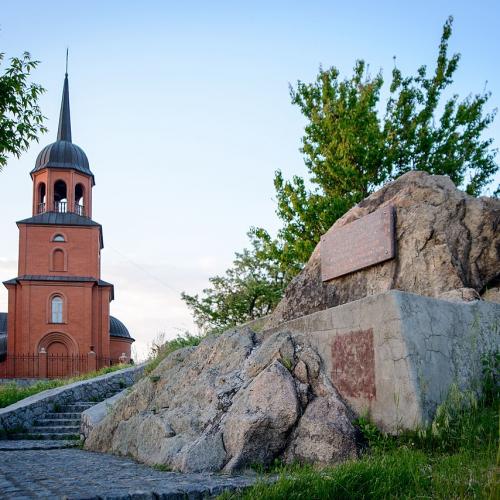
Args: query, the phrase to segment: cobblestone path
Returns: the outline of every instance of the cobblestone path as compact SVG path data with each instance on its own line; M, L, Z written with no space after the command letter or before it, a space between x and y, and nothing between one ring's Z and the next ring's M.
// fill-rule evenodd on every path
M58 449L56 450L22 450L0 451L0 499L44 498L59 499L148 499L200 499L208 496L220 494L223 490L238 490L255 482L254 476L228 476L209 474L184 474L160 471L137 463L129 459L75 449Z

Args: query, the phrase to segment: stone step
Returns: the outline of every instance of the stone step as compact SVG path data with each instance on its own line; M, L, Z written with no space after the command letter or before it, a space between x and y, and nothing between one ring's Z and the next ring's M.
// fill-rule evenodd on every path
M35 421L35 427L42 427L65 426L75 426L79 427L81 420L80 418L68 419L41 418Z
M77 440L81 437L79 434L63 433L37 433L33 434L29 433L16 434L10 435L9 438L11 440Z
M43 418L46 419L69 420L74 419L80 419L81 417L81 412L63 412L59 413L47 413L43 415Z
M98 403L97 402L81 401L75 401L77 402L67 403L61 406L61 407L74 406L85 406L89 407L94 405Z
M80 413L93 406L98 403L94 403L80 402L82 403L77 403L69 404L61 406L57 412L55 413L58 413L79 412Z
M79 444L77 440L64 440L66 439L51 440L23 439L17 440L0 440L0 451L34 450L47 450L69 448L77 447Z
M26 430L30 434L46 433L57 434L74 434L79 432L81 426L77 425L63 426L34 426Z

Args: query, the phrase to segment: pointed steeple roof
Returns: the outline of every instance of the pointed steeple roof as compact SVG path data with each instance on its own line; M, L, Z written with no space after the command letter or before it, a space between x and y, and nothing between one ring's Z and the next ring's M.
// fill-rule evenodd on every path
M40 170L48 168L74 169L92 177L92 182L95 182L93 173L91 172L87 156L81 148L72 142L69 95L69 88L67 68L66 69L62 97L58 129L56 142L50 144L42 149L38 156L35 164L35 168L31 171L31 175Z
M63 89L61 106L60 113L58 130L57 137L57 141L62 141L62 140L70 142L72 141L71 132L70 108L69 97L69 92L68 75L69 74L65 73L65 77Z

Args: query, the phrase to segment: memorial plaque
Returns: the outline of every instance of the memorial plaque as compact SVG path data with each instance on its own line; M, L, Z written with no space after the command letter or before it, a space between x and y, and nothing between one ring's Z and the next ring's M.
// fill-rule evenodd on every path
M327 281L382 262L394 258L395 250L394 206L387 206L342 227L331 230L321 237L321 266L322 280Z
M363 331L354 331L336 336L331 347L332 361L332 381L341 394L346 397L376 399L375 368L375 359L373 343L373 331L371 328Z

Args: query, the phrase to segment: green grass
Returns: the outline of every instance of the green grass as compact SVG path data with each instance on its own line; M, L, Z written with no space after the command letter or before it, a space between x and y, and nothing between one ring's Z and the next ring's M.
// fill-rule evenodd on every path
M130 365L119 364L108 367L105 367L99 370L74 377L65 379L57 379L40 381L33 385L26 387L20 387L14 382L0 385L0 408L3 408L15 403L25 398L46 390L70 384L75 382L89 379L101 375L109 373L129 367Z
M171 353L182 348L192 346L196 346L202 341L203 337L192 335L187 332L183 334L180 334L172 340L166 341L152 347L152 356L144 371L145 375L150 374L160 363L166 357Z
M326 499L439 498L443 499L460 498L493 498L493 479L494 469L492 465L493 458L485 454L477 455L473 453L461 452L450 455L429 455L423 451L402 448L379 454L373 454L356 461L345 463L335 468L315 469L310 466L287 467L282 470L278 480L273 485L261 481L239 496L226 495L222 498L265 499Z
M154 464L152 467L157 470L159 471L166 472L170 472L171 470L172 469L168 466L164 464Z
M336 467L316 468L309 465L275 465L253 487L239 494L225 493L219 499L308 499L378 499L382 498L425 499L452 499L459 498L500 499L500 481L499 416L500 400L498 392L498 370L494 376L485 372L483 399L478 402L471 393L461 393L456 386L452 386L447 399L438 409L434 420L428 428L403 433L396 437L383 434L366 418L359 419L357 423L367 442L367 450L359 460L347 462ZM276 482L266 481L270 473L279 476Z

